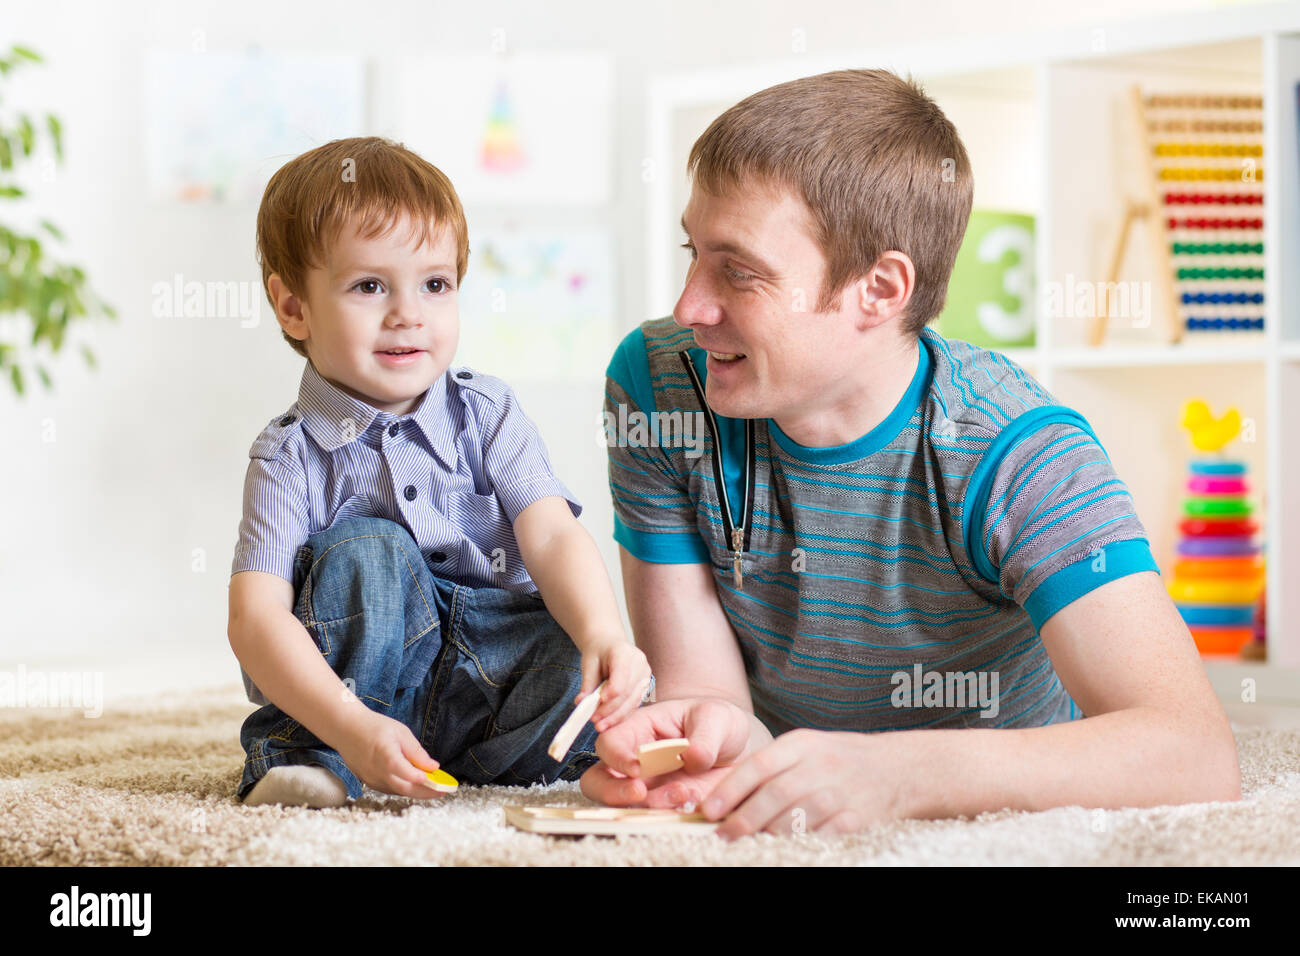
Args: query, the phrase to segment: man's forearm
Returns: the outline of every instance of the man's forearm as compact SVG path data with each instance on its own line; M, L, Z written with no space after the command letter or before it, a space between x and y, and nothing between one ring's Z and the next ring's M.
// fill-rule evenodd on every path
M943 818L1008 808L1035 811L1060 806L1119 808L1240 799L1240 775L1234 739L1226 722L1220 718L1174 713L1148 708L1133 708L1060 724L1028 729L998 729L910 730L878 735L882 743L887 740L908 772L898 774L906 790L898 795L898 817Z

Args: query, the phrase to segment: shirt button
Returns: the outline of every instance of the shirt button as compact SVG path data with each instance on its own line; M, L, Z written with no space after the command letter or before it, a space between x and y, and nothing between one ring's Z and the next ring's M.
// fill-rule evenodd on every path
M438 563L444 562L447 558L447 555L441 551L435 551L430 554L430 558L433 562Z
M407 500L414 500L417 494L416 486L412 485L408 485L404 490L404 495Z
M287 426L296 421L296 415L289 414L284 416L279 420L278 424L282 426Z
M395 437L399 430L399 424L395 422L388 428L388 434Z
M457 373L457 377L461 379L468 379L472 378L472 373L468 371L461 371Z

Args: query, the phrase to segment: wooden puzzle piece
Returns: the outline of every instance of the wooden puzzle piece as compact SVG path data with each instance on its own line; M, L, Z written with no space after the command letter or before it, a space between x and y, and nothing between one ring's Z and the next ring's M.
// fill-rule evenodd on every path
M653 741L638 748L638 757L643 778L653 777L680 769L685 765L681 754L689 747L689 740L685 738L673 738Z
M457 780L449 774L441 769L430 771L424 771L430 786L434 789L440 792L447 793L455 792L459 785Z
M701 813L689 813L668 809L600 807L507 805L503 808L506 823L526 832L563 835L593 835L612 836L629 834L682 833L700 834L714 832L719 821L711 821Z
M603 680L598 687L582 699L556 733L547 751L548 755L558 762L563 760L583 726L589 721L600 703L600 693L606 684Z

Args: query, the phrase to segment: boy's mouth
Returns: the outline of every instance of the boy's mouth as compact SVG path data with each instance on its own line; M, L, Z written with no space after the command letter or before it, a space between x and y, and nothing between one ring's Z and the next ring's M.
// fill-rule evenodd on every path
M392 349L375 352L377 360L386 367L394 368L415 367L421 355L426 353L423 349Z

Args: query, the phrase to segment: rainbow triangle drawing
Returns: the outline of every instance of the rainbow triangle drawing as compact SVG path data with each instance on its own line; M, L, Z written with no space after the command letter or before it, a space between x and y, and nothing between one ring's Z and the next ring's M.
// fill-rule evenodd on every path
M506 85L503 81L497 89L483 138L481 152L481 164L484 170L501 173L513 172L526 164L527 158L520 142Z

